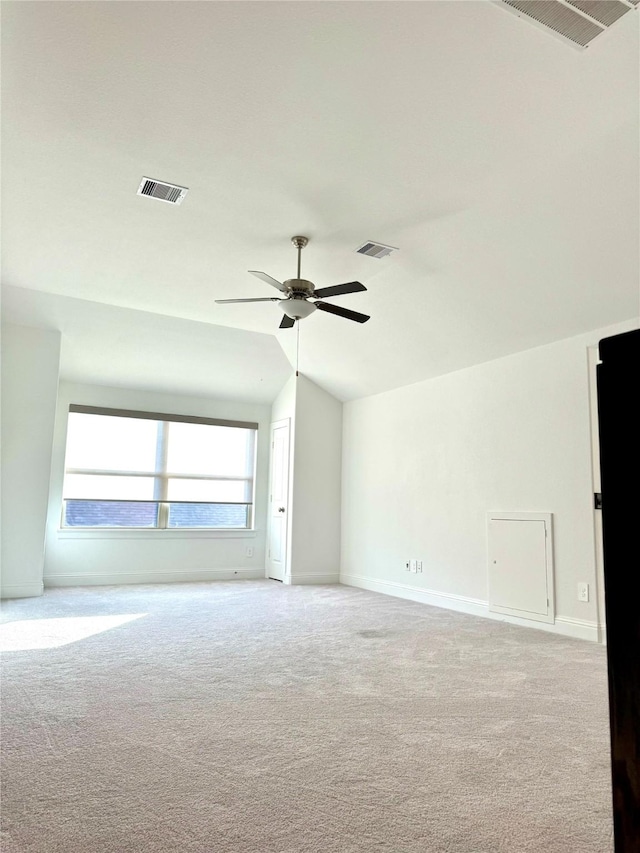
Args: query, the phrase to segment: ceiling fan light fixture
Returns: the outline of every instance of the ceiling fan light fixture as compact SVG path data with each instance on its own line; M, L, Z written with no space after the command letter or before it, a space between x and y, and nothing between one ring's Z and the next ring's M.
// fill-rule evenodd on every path
M291 318L297 320L305 318L316 310L316 305L303 298L292 297L288 299L280 300L279 304L285 314Z
M297 250L297 277L280 282L264 272L252 270L250 273L285 294L287 298L269 297L245 298L222 300L215 300L216 303L269 302L278 302L284 315L279 326L280 330L294 327L296 322L307 317L318 309L324 312L363 324L371 318L367 315L324 301L326 297L339 296L368 290L361 282L353 281L331 286L315 289L313 282L301 278L301 250L308 244L308 237L296 236L290 239Z

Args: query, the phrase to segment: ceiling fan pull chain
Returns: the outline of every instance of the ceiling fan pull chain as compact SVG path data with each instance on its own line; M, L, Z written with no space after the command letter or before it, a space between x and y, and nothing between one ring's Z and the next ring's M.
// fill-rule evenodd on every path
M299 320L296 324L297 335L296 352L296 378L299 374L299 354L300 332L300 325Z

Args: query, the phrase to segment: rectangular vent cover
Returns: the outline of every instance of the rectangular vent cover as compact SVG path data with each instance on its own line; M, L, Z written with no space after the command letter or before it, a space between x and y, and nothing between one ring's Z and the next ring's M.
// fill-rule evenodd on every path
M567 0L568 3L605 26L609 26L619 19L623 15L630 11L631 7L618 0Z
M137 194L143 196L147 196L158 200L177 205L181 204L188 191L187 188L155 180L147 177L143 177L138 188Z
M569 6L557 0L503 0L504 3L568 39L575 44L585 48L593 39L604 31L602 27ZM601 0L606 3L612 0Z
M629 11L638 8L640 0L497 0L498 4L520 16L525 15L541 28L548 28L563 39L568 40L574 45L584 48L607 28L613 24Z
M385 257L397 250L397 248L388 246L371 241L368 241L358 248L357 247L356 252L364 255L378 259Z

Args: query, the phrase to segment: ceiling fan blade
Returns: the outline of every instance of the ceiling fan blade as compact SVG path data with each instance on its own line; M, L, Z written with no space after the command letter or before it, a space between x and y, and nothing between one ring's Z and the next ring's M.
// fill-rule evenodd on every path
M281 322L279 326L280 329L288 328L292 328L295 324L295 320L287 315L284 315Z
M358 281L351 282L314 290L314 296L322 298L330 296L353 293L368 290L365 286Z
M278 281L264 272L250 270L249 273L257 277L266 283L269 284L282 292L287 292L287 289L284 284Z
M268 297L266 298L254 298L232 299L215 300L215 303L219 304L236 303L266 302L279 302L280 300L276 297Z
M315 303L317 309L324 311L361 323L363 323L370 319L370 316L331 304L319 301Z

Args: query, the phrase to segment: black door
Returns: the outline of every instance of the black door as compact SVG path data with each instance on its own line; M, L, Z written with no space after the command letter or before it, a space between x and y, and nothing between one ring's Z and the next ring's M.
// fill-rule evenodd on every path
M602 363L598 365L598 408L602 496L604 561L613 794L615 853L639 853L640 844L640 491L640 330L601 340L600 357Z

